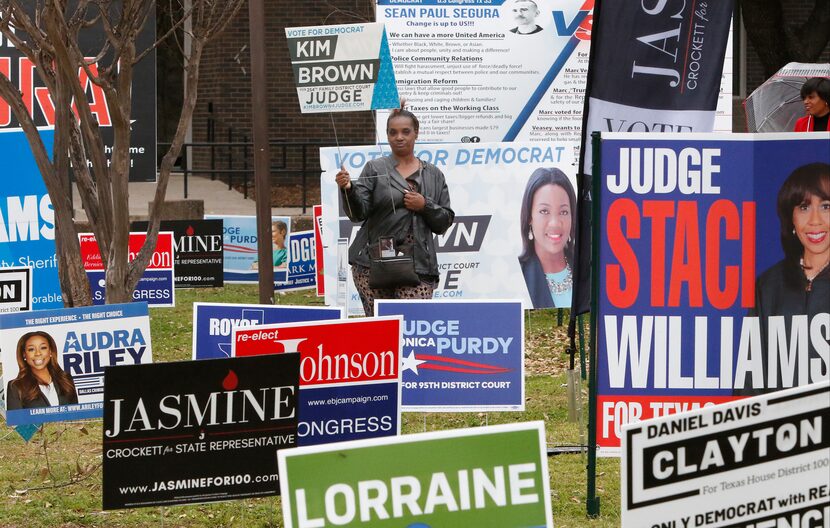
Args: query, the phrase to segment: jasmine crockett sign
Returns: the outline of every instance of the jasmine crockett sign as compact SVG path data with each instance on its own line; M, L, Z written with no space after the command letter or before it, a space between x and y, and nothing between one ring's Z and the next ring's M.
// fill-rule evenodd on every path
M426 526L450 526L553 527L551 512L543 422L531 422L348 442L278 451L285 528L324 528L336 526L365 527L401 527L416 522Z

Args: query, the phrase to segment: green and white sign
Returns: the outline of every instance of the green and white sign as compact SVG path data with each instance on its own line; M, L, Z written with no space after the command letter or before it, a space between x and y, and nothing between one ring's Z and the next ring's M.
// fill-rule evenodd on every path
M524 423L427 433L279 450L279 469L285 528L323 528L339 526L380 528L416 526L423 527L497 526L501 528L553 528L543 422Z

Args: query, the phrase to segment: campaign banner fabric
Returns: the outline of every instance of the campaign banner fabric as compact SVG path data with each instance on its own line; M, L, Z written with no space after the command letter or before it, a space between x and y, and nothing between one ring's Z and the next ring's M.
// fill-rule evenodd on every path
M258 283L259 271L257 237L256 216L223 215L205 215L205 219L219 219L223 221L224 277L224 281L228 283ZM274 277L274 283L284 283L287 279L287 265L289 258L286 242L291 232L291 217L272 216L272 242Z
M0 313L5 313L23 311L28 311L32 309L32 268L28 267L0 267Z
M830 363L830 249L830 209L826 194L830 181L830 152L827 135L789 134L747 135L696 134L670 138L631 134L610 134L602 138L601 178L594 184L600 222L594 239L599 241L597 320L597 441L601 454L618 454L620 430L623 424L728 401L736 398L827 380Z
M486 301L434 300L428 301L378 300L374 303L377 316L402 315L403 322L402 411L421 412L524 411L524 317L521 301Z
M582 127L583 143L581 173L590 174L592 166L590 140L592 132L660 132L664 133L709 132L713 130L727 44L729 38L734 2L727 0L703 4L662 1L653 5L642 2L597 2L595 12L596 30L593 35L586 95L585 121Z
M161 220L160 231L169 231L173 233L173 241L175 280L175 288L184 288L222 287L224 261L222 220ZM148 227L148 222L132 222L131 231L146 232Z
M0 267L29 267L33 269L32 309L40 309L59 308L63 306L54 238L55 234L54 209L24 133L20 130L0 130L0 153L6 167L14 173L14 177L5 178L0 191ZM47 151L51 151L54 131L50 129L41 129L40 135ZM0 98L0 106L6 103Z
M553 528L544 424L540 421L415 434L381 439L362 440L326 446L301 447L279 452L283 516L286 528L307 528L329 526L388 528L497 526L501 528Z
M433 0L411 0L404 4L395 0L377 0L376 20L387 24L389 43L401 93L421 122L419 139L424 142L493 142L500 141L553 142L574 149L579 146L585 83L588 67L594 0L537 0L530 2L511 0L471 0L463 2L437 2ZM378 112L378 135L384 137L388 112Z
M175 307L174 265L173 232L159 232L155 250L145 271L132 294L133 300L146 302L153 307ZM95 236L91 233L79 233L81 256L89 280L93 304L102 306L106 301L106 273ZM130 232L129 237L129 261L135 260L146 239L146 232Z
M147 304L143 302L136 303L0 314L0 350L2 354L3 377L7 382L7 424L12 425L102 417L104 385L103 371L106 366L152 363L152 348ZM52 385L39 384L49 376Z
M826 525L830 516L830 429L826 423L829 418L830 385L827 381L625 426L623 430L623 454L621 465L622 527L662 526L705 527L798 527Z
M485 144L416 145L416 155L422 160L435 164L445 175L455 220L446 233L435 237L440 279L434 299L520 299L526 308L570 307L570 263L551 278L563 287L554 299L539 256L570 259L575 241L572 218L576 205L573 192L576 187L572 150L561 144L489 143ZM324 254L325 299L327 305L338 305L338 239L345 239L350 245L360 226L348 219L334 178L342 163L356 179L367 161L381 155L378 146L321 148ZM348 284L348 305L350 314L362 314L362 306L347 266L343 278ZM534 198L540 206L544 191L556 192L558 214L551 214L548 208L538 207L536 214L531 214ZM523 215L541 222L533 227L522 222ZM531 229L539 234L534 241L530 239Z
M313 212L314 230L315 252L314 257L316 273L316 292L318 297L324 297L325 293L325 283L323 271L324 269L323 244L322 226L323 224L322 205L313 205Z
M303 446L395 435L400 434L400 409L401 317L384 317L360 320L329 321L270 325L233 329L234 355L241 356L295 352L300 352L300 384L298 445Z
M105 404L103 438L103 509L202 503L279 494L276 455L280 450L296 446L299 355L294 353L259 357L161 363L146 365L108 367L105 371Z
M280 305L241 304L219 303L205 303L195 302L193 306L193 324L192 359L205 359L233 357L233 348L231 338L233 328L270 324L343 319L343 312L341 308Z
M316 289L317 272L316 267L316 253L314 232L310 230L291 233L287 240L289 257L287 282L275 285L275 291L293 291L305 289Z
M301 113L338 112L368 110L399 107L400 103L386 34L383 23L365 23L361 24L333 25L288 28L285 30Z

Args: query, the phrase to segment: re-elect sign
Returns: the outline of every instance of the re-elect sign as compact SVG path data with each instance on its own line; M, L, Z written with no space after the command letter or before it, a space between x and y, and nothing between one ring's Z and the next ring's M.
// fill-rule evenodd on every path
M324 446L301 447L279 453L283 514L286 528L327 528L337 526L384 528L449 527L553 528L543 422L531 422L355 441Z
M404 411L459 412L466 411L524 411L524 319L521 301L411 301L378 299L375 304L376 315L403 315L402 403Z
M826 381L625 426L622 439L623 456L621 465L622 527L742 527L746 528L827 527L830 520L830 384Z
M334 307L319 307L280 305L201 303L193 303L193 359L227 358L233 356L231 335L234 328L270 324L341 319L343 315L343 309Z
M175 307L174 266L174 244L172 232L159 232L155 250L145 271L132 294L134 301L145 301L149 306L158 307ZM88 233L79 234L81 254L89 282L94 304L103 305L106 301L106 290L105 271L95 235ZM131 232L129 240L129 261L133 261L141 249L146 239L146 233Z
M311 445L349 440L395 435L400 433L400 317L380 317L371 319L298 323L234 329L233 336L235 356L242 356L294 352L300 352L300 423L298 427L298 445Z

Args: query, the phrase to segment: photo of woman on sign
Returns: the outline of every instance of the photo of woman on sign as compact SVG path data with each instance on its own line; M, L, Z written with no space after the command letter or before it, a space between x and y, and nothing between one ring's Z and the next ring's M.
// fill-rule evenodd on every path
M8 383L6 399L8 410L14 410L41 407L45 407L78 403L77 393L72 378L62 370L57 361L57 345L50 334L40 331L34 331L23 335L17 343L17 360L19 371L17 377Z
M539 168L534 171L529 179L523 196L520 219L523 250L519 260L530 297L534 308L571 307L573 284L572 264L574 260L575 234L576 227L574 218L576 199L573 187L567 176L559 168Z
M792 336L792 316L806 315L809 322L818 315L830 312L830 199L830 164L817 162L802 166L793 171L781 186L777 198L777 211L780 222L780 236L784 258L760 275L756 283L755 309L749 314L760 317L762 351L766 370L769 342L770 316L785 316L786 336ZM789 377L782 381L782 372L778 371L776 384L765 389L751 389L741 394L765 392L790 386ZM810 360L818 357L815 344L810 340L809 355ZM806 370L812 381L818 381L815 376L809 363ZM765 370L763 378L766 384L772 381ZM823 377L827 377L827 361L824 360ZM797 368L794 378L797 386L799 377Z

